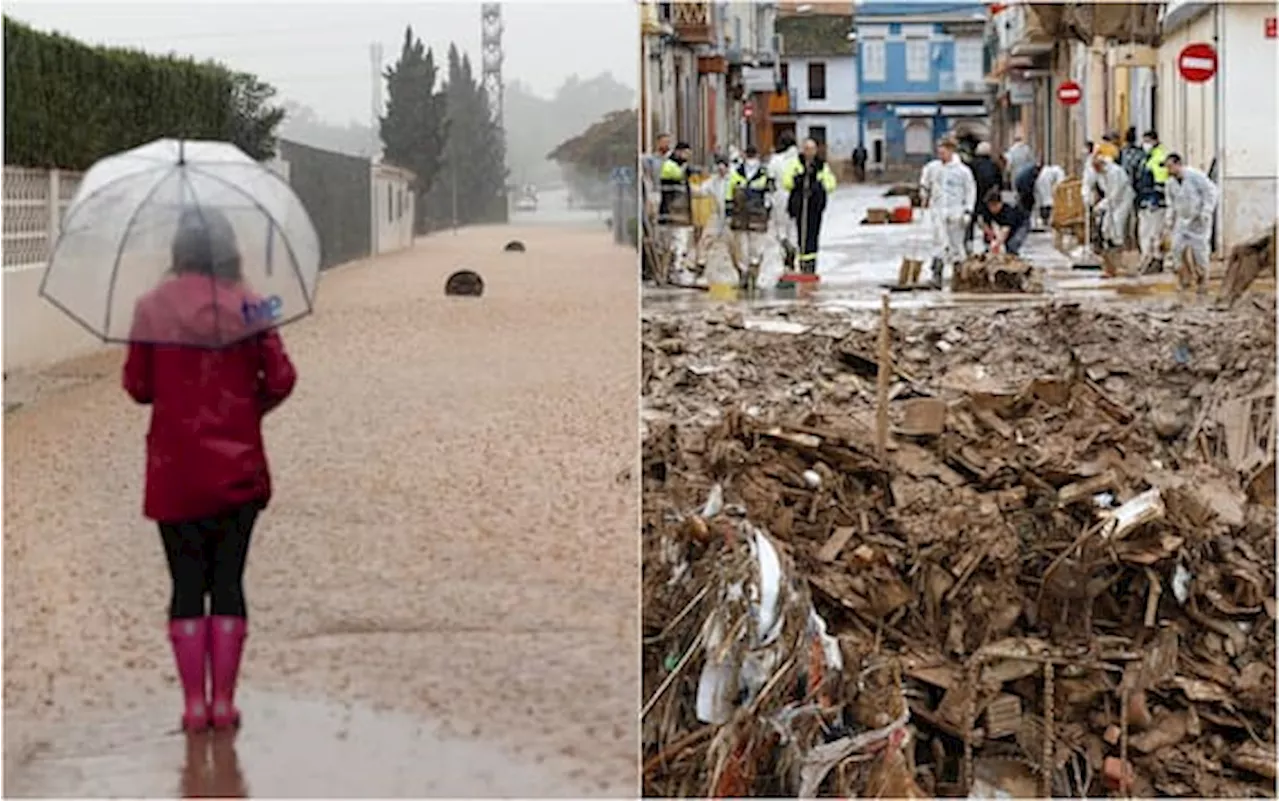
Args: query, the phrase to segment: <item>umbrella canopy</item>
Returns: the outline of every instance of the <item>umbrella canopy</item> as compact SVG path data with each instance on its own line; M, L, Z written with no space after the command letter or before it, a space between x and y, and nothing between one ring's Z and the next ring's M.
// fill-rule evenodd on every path
M61 232L42 282L39 294L105 341L222 347L311 313L321 258L318 235L302 203L283 179L229 143L162 139L98 161L85 175L63 218Z

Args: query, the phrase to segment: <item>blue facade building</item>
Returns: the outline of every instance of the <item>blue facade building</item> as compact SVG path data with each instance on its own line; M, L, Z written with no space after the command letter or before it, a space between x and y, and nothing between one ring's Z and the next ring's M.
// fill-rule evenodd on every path
M985 138L989 132L985 33L989 12L981 2L873 2L856 3L854 22L858 55L856 62L861 142L868 152L868 167L883 170L907 165L918 166L931 159L938 139L948 133Z

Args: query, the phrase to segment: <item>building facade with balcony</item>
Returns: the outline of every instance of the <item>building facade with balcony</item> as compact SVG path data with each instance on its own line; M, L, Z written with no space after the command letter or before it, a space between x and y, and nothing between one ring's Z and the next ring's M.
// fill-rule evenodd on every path
M767 148L760 134L762 125L768 126L768 98L777 83L778 67L778 41L776 35L777 4L772 2L751 2L747 0L717 3L719 46L726 60L724 115L722 153L734 148L741 150L750 145Z
M989 135L986 51L987 6L976 2L864 2L856 5L853 27L856 33L856 80L859 103L859 138L868 153L868 168L881 171L920 166L932 158L937 140L947 133L985 138Z
M676 140L690 143L695 164L708 164L714 155L745 147L752 139L752 123L757 105L764 107L763 96L754 104L752 92L770 90L775 82L776 57L773 33L774 3L730 2L646 2L641 4L641 107L643 147L650 151L659 133L670 133Z
M809 13L780 17L777 24L780 53L778 89L771 101L771 139L775 142L787 133L799 141L811 137L827 149L828 159L838 164L851 160L852 152L858 141L858 101L854 49L848 37L853 22L850 14Z
M1001 7L993 13L990 40L996 52L990 77L995 93L992 115L992 143L999 148L1007 147L1015 136L1022 136L1037 154L1073 172L1081 168L1086 141L1098 141L1108 130L1123 132L1133 126L1139 134L1155 124L1155 49L1140 43L1119 43L1100 37L1087 41L1077 35L1063 35L1060 11L1018 4ZM1082 97L1078 104L1064 107L1057 98L1057 89L1069 79L1081 87ZM1149 13L1138 14L1135 3L1134 20L1141 22ZM1050 31L1041 16L1049 13ZM1124 35L1123 25L1111 34Z

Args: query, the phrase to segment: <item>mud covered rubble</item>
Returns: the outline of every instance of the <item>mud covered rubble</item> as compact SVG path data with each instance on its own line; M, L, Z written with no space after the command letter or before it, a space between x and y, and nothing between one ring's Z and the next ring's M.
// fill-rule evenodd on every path
M970 256L960 263L952 273L951 290L957 292L993 293L1000 292L1027 293L1042 293L1044 289L1044 273L1042 268L1033 267L1030 263L1010 254L988 254L984 253Z
M952 310L894 318L890 450L883 464L874 451L876 318L808 309L748 320L734 310L646 315L643 323L645 792L651 795L823 795L903 797L970 794L1274 796L1275 770L1274 312L1252 301L1229 313L1134 305Z

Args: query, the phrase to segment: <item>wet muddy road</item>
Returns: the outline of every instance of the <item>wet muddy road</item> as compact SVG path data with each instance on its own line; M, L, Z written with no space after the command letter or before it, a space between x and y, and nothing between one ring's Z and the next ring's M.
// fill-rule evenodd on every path
M188 743L176 730L180 701L165 633L167 576L155 529L139 514L146 410L131 404L118 387L119 352L108 351L32 376L10 376L6 389L25 403L5 419L5 788L8 795L171 795L215 782L215 793L260 796L633 795L636 785L637 613L636 492L628 474L636 462L637 343L634 253L611 244L606 231L553 228L464 229L420 240L414 250L338 269L322 281L317 315L284 330L301 377L294 397L266 423L277 496L256 530L246 578L251 627L241 682L245 725L233 740ZM443 298L444 277L459 267L478 269L488 284L481 300ZM502 243L519 235L530 248L526 254L500 253Z

